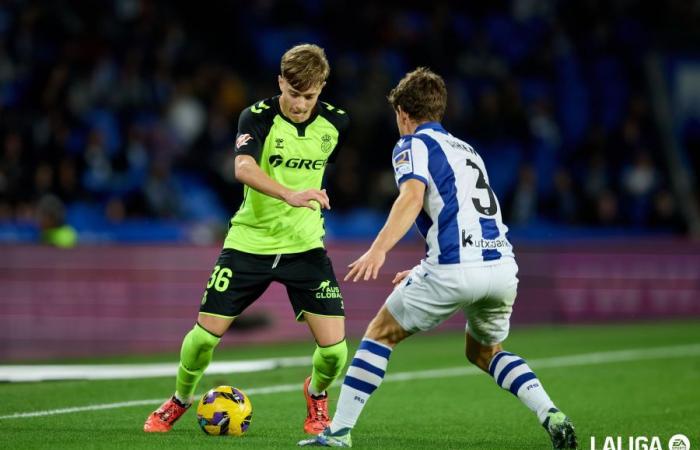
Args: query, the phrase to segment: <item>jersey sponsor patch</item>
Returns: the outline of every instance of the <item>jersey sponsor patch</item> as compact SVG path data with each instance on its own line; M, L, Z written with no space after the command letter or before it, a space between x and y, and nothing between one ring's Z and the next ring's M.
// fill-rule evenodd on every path
M248 141L252 140L253 138L250 134L246 133L246 134L239 135L236 140L236 148L239 149L244 146L247 145Z
M413 172L413 166L411 158L411 153L409 149L407 149L397 154L394 158L394 168L396 173L400 175L408 174Z

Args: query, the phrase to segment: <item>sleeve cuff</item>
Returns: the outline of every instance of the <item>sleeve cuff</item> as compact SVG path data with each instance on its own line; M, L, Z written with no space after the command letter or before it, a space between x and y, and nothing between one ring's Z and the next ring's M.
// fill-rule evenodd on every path
M422 182L422 183L426 185L427 188L428 184L428 181L423 177L414 173L411 173L403 175L398 179L397 184L399 185L408 180L409 179L415 179Z

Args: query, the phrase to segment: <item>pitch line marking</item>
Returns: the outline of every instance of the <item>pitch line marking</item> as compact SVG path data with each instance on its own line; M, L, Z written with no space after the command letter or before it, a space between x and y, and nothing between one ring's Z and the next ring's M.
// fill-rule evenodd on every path
M660 347L644 349L633 349L545 358L529 360L529 365L534 369L567 367L585 365L593 365L654 359L668 359L691 356L700 356L700 343L687 345ZM0 419L15 419L35 417L40 417L89 411L103 410L146 405L155 405L161 403L163 398L155 399L139 400L64 408L43 411L23 412L0 416ZM449 368L388 374L383 382L407 381L408 380L444 378L479 374L480 370L475 367L455 367ZM299 383L244 389L248 395L263 395L277 393L298 391L300 387ZM342 383L337 381L333 385L338 386Z
M178 363L153 363L151 364L107 364L85 365L12 365L0 366L0 381L18 382L37 381L82 380L133 379L174 376L178 373ZM281 368L306 366L310 364L313 358L309 357L290 357L228 362L224 361L211 363L207 370L207 375L230 373L248 373Z

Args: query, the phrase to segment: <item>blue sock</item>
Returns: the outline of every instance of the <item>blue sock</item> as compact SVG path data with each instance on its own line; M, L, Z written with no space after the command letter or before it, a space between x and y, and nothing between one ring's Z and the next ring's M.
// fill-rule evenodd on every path
M493 356L489 366L489 373L501 388L509 391L517 397L530 409L536 414L541 424L546 420L549 409L555 406L534 373L522 358L514 354L508 352L502 351Z
M331 432L336 432L341 429L354 427L361 413L363 408L370 396L379 386L383 380L392 348L368 338L363 338L346 374L341 390L335 414L331 426Z

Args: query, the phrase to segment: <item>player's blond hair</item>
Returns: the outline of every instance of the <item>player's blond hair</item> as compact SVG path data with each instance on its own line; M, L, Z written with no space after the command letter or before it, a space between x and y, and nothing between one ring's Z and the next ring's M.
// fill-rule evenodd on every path
M282 56L281 63L281 76L295 89L299 91L305 91L312 87L323 84L329 76L330 71L330 67L324 51L321 47L311 44L300 44L290 49Z
M441 121L446 109L447 97L447 92L445 83L441 76L424 67L419 67L408 74L389 92L388 101L396 111L399 107L415 121Z

